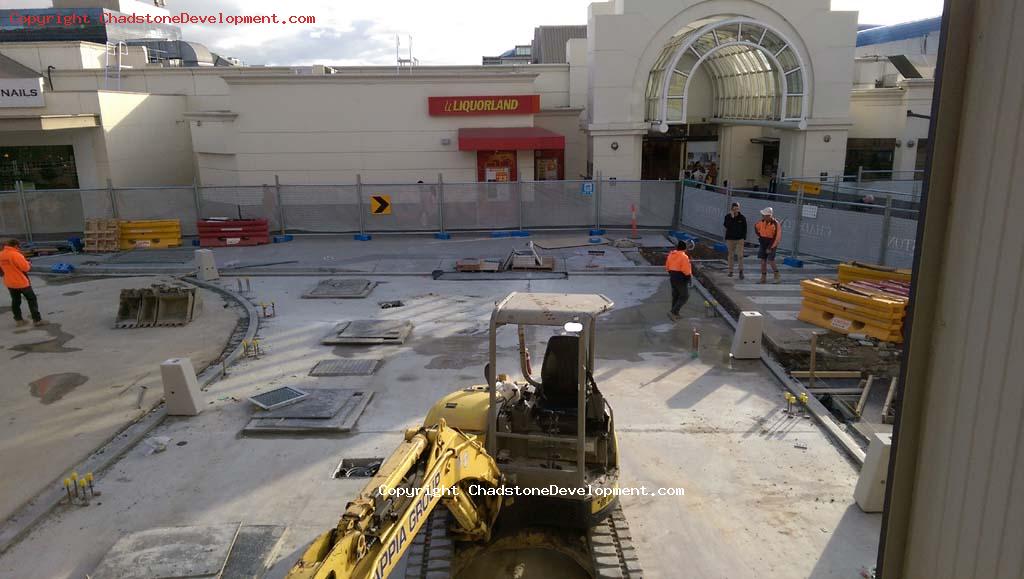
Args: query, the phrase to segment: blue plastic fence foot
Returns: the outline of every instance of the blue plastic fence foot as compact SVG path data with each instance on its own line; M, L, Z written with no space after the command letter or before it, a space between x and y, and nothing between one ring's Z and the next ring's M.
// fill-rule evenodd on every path
M283 243L293 241L294 237L290 234L285 234L283 235L277 235L273 236L272 241L274 243Z
M492 231L491 233L491 237L494 238L504 238L511 237L511 233L507 231Z
M75 268L72 264L64 263L58 263L51 266L51 272L64 274L73 272Z
M354 240L361 241L370 241L372 238L372 236L368 234L355 234L353 237Z
M589 234L591 236L602 236L606 234L606 230L604 229L590 229Z
M786 257L783 261L784 265L785 265L797 268L801 268L804 266L804 262L802 260L792 257Z
M723 253L728 251L728 248L726 244L722 243L718 243L716 242L713 246L714 251L719 252L723 252Z
M513 231L509 234L513 237L528 237L530 236L530 232L526 230L515 230L517 231Z

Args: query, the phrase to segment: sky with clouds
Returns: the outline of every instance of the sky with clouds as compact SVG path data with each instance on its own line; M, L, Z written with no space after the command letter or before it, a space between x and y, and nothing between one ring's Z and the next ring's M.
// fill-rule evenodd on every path
M477 0L306 0L287 2L280 0L166 0L167 8L173 13L184 11L198 15L222 13L243 15L315 16L317 24L259 25L187 25L182 27L184 38L202 43L221 55L239 57L248 64L297 65L317 63L336 65L395 64L395 35L401 39L404 54L412 35L413 55L423 64L480 64L480 56L500 54L518 44L530 44L535 25L586 24L587 6L594 0L517 0L508 3ZM942 0L832 0L833 10L860 10L860 23L888 24L938 16L942 9ZM2 0L5 8L49 7L50 0Z

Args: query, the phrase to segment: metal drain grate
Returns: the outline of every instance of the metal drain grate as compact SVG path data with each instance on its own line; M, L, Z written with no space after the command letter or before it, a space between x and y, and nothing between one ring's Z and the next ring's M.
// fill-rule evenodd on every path
M265 410L271 410L297 402L307 397L308 393L304 391L285 386L249 398L248 400L257 406Z
M353 299L364 298L370 294L376 283L366 279L326 279L321 281L312 289L301 297L308 299Z
M321 360L313 367L309 373L310 376L318 377L329 376L365 376L372 375L379 367L382 361L379 359L333 359L329 360Z

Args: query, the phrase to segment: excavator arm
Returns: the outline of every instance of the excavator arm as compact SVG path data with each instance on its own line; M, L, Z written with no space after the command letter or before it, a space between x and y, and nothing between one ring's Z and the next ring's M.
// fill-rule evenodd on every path
M452 512L457 525L453 530L455 537L466 540L488 541L501 505L500 496L471 496L467 490L472 482L495 488L502 483L502 476L494 460L474 438L446 425L443 418L435 427L407 430L405 440L382 465L377 474L363 489L357 498L349 503L337 526L319 535L289 572L288 579L335 579L362 578L383 579L388 577L434 508L441 502Z

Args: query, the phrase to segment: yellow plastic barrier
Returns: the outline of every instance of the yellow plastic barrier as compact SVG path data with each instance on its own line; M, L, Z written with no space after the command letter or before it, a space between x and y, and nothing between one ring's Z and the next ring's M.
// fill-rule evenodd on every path
M802 293L802 307L797 319L844 334L861 333L885 341L902 343L902 326L906 311L907 300L895 297L883 297L876 294L866 295L845 290L833 280L819 278L801 281Z
M179 220L136 220L132 221L121 221L120 226L120 249L125 250L139 248L167 248L181 246L181 229Z
M852 263L843 263L839 265L839 282L844 283L861 280L872 281L889 280L907 282L911 282L911 270L887 268L875 265L854 262Z

